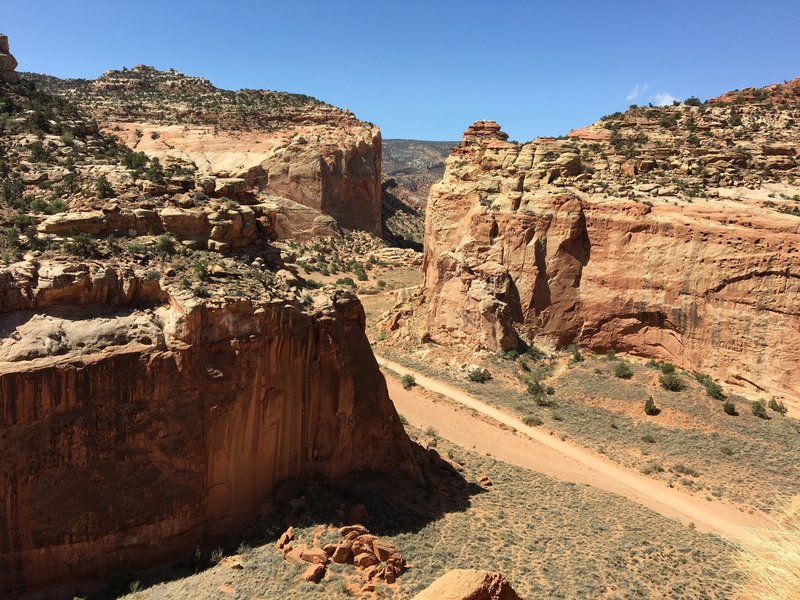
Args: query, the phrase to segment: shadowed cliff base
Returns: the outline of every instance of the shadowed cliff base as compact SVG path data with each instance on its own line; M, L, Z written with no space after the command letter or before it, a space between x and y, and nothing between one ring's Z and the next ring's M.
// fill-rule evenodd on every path
M121 568L101 582L88 582L83 586L53 588L25 596L25 598L71 598L77 594L91 600L110 600L126 593L191 576L215 565L218 559L213 558L221 553L228 555L261 546L272 546L287 527L312 528L319 526L339 527L356 523L363 524L374 534L381 537L416 533L450 513L460 513L469 509L472 496L487 493L485 489L464 479L447 460L439 457L436 451L414 444L415 455L422 466L424 482L400 473L394 474L361 472L337 479L288 480L277 486L274 499L259 519L222 539L199 546L187 548L183 557L148 569Z

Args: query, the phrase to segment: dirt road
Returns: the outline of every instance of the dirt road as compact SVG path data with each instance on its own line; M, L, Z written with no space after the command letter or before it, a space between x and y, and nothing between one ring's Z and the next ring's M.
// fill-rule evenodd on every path
M693 524L701 531L715 533L730 539L746 543L756 538L750 529L765 526L762 520L727 504L693 496L615 464L604 457L551 434L544 429L526 426L522 421L451 386L376 355L387 377L390 395L398 411L413 425L419 428L433 427L440 436L458 445L491 455L500 460L564 480L588 485L623 496L665 516ZM401 375L411 373L418 385L445 397L450 401L434 400L416 388L406 391L391 372Z

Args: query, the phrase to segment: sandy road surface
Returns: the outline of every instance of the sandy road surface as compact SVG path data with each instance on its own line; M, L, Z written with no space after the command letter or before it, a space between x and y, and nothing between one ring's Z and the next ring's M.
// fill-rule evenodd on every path
M744 543L755 539L750 529L765 526L764 520L717 501L710 502L641 475L614 463L602 456L549 433L544 429L526 426L521 420L479 400L454 387L376 355L377 360L387 375L390 395L398 411L413 425L420 428L433 427L440 436L463 447L490 454L500 460L564 480L588 485L623 496L663 515L687 523L694 523L698 530L713 533ZM417 385L444 396L452 402L435 400L415 389L405 391L391 371L400 375L410 373L415 377Z

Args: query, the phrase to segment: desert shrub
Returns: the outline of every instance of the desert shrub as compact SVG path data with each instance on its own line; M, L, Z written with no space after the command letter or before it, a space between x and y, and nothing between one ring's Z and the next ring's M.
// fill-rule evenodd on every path
M356 265L354 271L354 272L356 276L359 281L367 281L368 277L366 272L363 266L360 265Z
M616 377L624 379L629 379L633 376L633 372L628 363L620 361L615 365L614 369L614 373Z
M467 375L468 380L473 382L480 383L484 383L493 378L487 369L477 367L479 368L473 368L468 370Z
M335 283L338 285L341 285L355 288L356 284L354 280L350 277L342 277L337 279Z
M644 407L644 412L649 416L655 416L659 414L660 410L656 406L651 395L645 402Z
M133 241L128 244L128 251L135 254L142 254L148 251L147 245L141 242Z
M652 444L656 443L656 439L653 435L649 434L644 434L646 435L642 436L642 440L643 442Z
M504 358L508 360L515 360L519 357L519 353L515 350L510 350L504 353L503 354L503 358Z
M722 399L724 396L721 386L708 376L703 374L697 374L696 378L701 385L703 385L708 395L709 396L715 399Z
M606 354L606 359L609 361L614 361L617 359L615 350L611 349L609 349Z
M763 401L753 401L751 404L751 411L753 415L759 418L764 419L770 419L766 411L766 408Z
M769 400L768 406L770 409L781 414L786 414L787 410L788 410L786 406L781 402L776 401L774 398Z
M526 354L534 360L538 361L544 359L546 356L545 352L544 352L534 345L532 345L527 349Z
M159 235L155 241L155 246L156 252L163 255L172 254L174 253L176 248L174 239L168 235Z
M684 104L688 106L700 106L702 105L702 101L698 98L694 96L692 96L684 100Z
M97 253L97 246L95 241L87 232L74 232L71 236L63 242L63 249L71 255L87 258L94 257Z
M405 374L401 377L400 381L404 389L408 390L412 388L416 384L415 377L411 374Z
M97 180L95 184L95 189L97 198L101 199L105 199L113 196L114 191L108 180L105 175L101 175Z
M527 415L522 418L523 423L528 426L539 426L543 424L543 420L534 415Z
M675 373L675 366L670 363L664 363L658 366L658 367L664 375L665 374L671 374Z
M568 347L568 351L571 355L571 362L583 362L584 358L579 349L578 346L573 344Z
M699 477L699 473L693 468L687 466L682 463L678 463L673 466L673 471L678 474L687 475L694 477Z
M676 392L681 391L685 388L685 384L681 378L674 373L670 372L671 373L663 373L659 378L659 382L663 388L669 391Z
M735 404L731 401L726 401L723 406L723 409L725 413L731 416L737 416L738 414L736 410Z

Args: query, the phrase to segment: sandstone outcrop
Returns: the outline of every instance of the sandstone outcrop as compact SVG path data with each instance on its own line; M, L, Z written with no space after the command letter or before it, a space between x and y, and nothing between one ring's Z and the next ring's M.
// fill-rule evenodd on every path
M218 280L204 299L177 284L180 274L169 268L113 267L94 261L72 264L22 262L0 271L0 487L0 590L5 597L42 584L68 583L76 589L81 578L99 578L117 568L141 568L179 555L196 545L224 537L265 510L276 485L289 478L338 477L354 471L416 471L412 452L364 333L364 311L356 298L343 292L299 290L276 275L271 286L254 297L245 292L253 275L232 261L214 271Z
M17 83L19 79L16 70L18 62L10 52L8 37L5 35L0 34L0 81L3 81L11 83Z
M358 120L351 112L325 104L307 96L261 90L224 91L216 88L203 78L186 76L176 71L161 71L141 65L128 70L107 72L94 81L62 80L29 76L40 85L73 101L82 109L97 119L104 131L117 137L131 149L158 159L173 172L197 182L196 186L207 194L252 203L251 199L263 194L279 197L314 211L314 216L330 216L343 229L359 229L381 235L381 136L378 127ZM162 189L148 185L145 191L157 195Z
M437 579L427 588L415 596L413 600L521 600L520 596L516 593L502 574L483 571L460 569L456 569L448 572Z
M523 342L560 346L576 343L596 351L616 350L669 361L686 368L711 373L732 383L775 394L800 394L794 366L800 359L800 272L796 264L800 243L800 220L775 207L792 205L785 193L782 200L769 190L792 190L788 176L763 188L705 186L714 197L700 200L675 193L665 199L658 190L662 184L643 184L657 177L660 167L638 177L619 173L616 180L639 190L634 195L598 193L596 185L609 175L583 159L582 146L568 140L539 139L524 145L510 144L494 123L480 122L466 130L463 143L449 157L444 179L431 189L426 220L423 297L428 309L427 332L436 343L459 341L480 347L509 350ZM777 151L775 143L765 144L764 156L793 156L794 145L787 141ZM741 181L750 176L746 167L740 167ZM642 171L641 160L632 172Z

